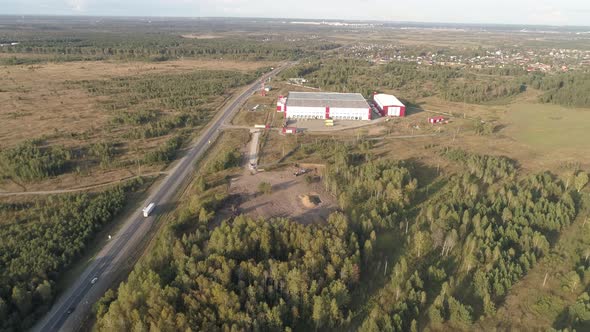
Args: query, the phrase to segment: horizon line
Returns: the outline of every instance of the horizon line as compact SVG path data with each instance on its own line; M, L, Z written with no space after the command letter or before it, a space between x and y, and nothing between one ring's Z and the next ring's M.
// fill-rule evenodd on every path
M319 21L332 21L355 22L382 23L393 23L426 24L438 24L472 26L477 25L500 26L518 26L541 27L572 28L590 28L590 25L547 24L514 23L470 22L420 21L389 20L375 19L358 19L336 18L310 18L288 17L240 16L176 16L124 15L110 14L106 15L77 13L61 14L21 14L9 13L7 14L0 14L0 17L66 17L71 18L75 17L114 18L145 18L168 19L260 19L277 21L284 20Z

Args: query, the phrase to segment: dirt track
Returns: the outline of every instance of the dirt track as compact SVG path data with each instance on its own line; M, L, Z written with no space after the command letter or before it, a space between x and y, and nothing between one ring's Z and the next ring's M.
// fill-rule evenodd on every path
M77 188L57 190L43 191L33 191L11 192L0 192L0 196L14 196L37 195L60 194L76 192L85 191L103 187L120 183L129 180L141 177L145 177L163 175L167 174L167 172L158 172L154 173L144 174L140 176L131 176L108 182L94 185L81 187Z

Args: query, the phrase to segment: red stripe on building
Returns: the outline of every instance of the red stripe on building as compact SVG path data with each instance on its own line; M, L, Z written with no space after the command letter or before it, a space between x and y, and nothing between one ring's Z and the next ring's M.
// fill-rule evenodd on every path
M371 120L372 118L372 114L370 106L368 109L368 119Z
M400 108L400 115L398 116L403 117L405 116L406 108L407 107L403 106L401 107Z
M325 119L329 119L330 117L330 107L328 106L326 106L325 111Z

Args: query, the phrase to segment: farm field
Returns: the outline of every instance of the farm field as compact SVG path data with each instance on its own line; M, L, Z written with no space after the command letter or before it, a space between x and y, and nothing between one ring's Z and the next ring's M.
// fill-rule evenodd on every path
M508 125L505 131L508 135L538 151L543 153L560 151L565 154L569 154L579 152L588 146L590 139L590 109L584 109L568 108L552 105L526 104L511 104L503 115L506 118Z

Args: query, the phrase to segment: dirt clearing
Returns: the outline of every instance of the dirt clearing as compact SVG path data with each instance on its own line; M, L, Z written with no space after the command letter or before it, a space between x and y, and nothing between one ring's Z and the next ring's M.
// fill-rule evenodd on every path
M305 224L325 222L330 214L336 210L337 206L333 197L323 189L320 181L315 180L311 182L304 176L294 176L291 169L276 171L262 172L252 175L247 173L232 180L230 187L230 194L237 196L239 203L238 212L256 218L286 217ZM258 185L263 182L270 183L272 190L271 194L263 194L258 192Z

